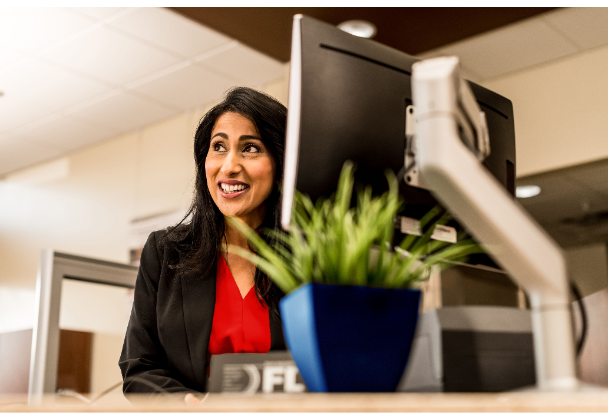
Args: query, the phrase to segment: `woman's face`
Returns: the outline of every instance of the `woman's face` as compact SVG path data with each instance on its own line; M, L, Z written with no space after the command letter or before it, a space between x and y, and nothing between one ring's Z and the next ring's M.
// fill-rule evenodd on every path
M265 201L271 193L274 185L276 167L274 159L264 144L256 127L249 119L235 112L226 112L217 119L211 133L211 139L208 153L205 163L205 168L208 188L215 203L224 216L234 216L241 219L254 228L260 225L264 218L265 212Z

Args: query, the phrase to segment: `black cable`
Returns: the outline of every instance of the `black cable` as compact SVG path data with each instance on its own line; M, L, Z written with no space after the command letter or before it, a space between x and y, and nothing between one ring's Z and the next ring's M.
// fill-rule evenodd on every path
M98 400L102 397L123 384L123 381L121 381L107 389L102 392L96 397L92 400L91 400L89 404L93 404L94 402Z
M143 378L135 377L131 377L133 378L128 378L113 385L99 394L99 395L89 402L89 404L93 404L96 401L116 388L120 386L125 382L138 382L148 386L159 392L164 393L171 393L150 381Z
M577 301L581 318L581 333L576 346L576 353L577 357L580 356L583 346L587 336L588 330L588 322L586 310L584 305L582 296L577 286L574 281L570 278L570 288Z
M171 394L170 392L156 384L146 379L138 377L131 377L133 378L128 378L124 381L127 382L138 382L148 386L161 393L164 393Z

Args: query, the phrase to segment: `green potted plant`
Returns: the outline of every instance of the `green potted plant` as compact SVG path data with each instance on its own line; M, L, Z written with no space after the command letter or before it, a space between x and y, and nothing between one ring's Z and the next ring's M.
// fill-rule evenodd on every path
M421 219L421 236L408 235L396 248L392 246L396 215L402 203L398 193L398 182L393 173L386 173L390 189L379 197L373 197L370 187L358 192L356 205L351 208L354 180L354 165L347 161L342 171L336 193L330 199L319 199L314 205L307 196L297 193L290 231L269 231L264 233L270 241L266 242L253 230L237 219L230 220L231 224L247 237L255 253L241 248L232 247L229 251L251 260L287 294L279 303L286 342L309 390L315 392L390 392L396 389L407 362L417 320L420 292L414 288L428 277L432 266L447 267L481 249L473 240L464 240L454 244L431 239L435 225L446 223L450 216L439 216L440 208L436 207Z

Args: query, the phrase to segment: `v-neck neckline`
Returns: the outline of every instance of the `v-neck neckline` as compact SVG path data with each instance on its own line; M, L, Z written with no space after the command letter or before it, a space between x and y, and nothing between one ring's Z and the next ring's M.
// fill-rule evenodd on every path
M243 301L244 301L254 288L255 287L255 283L253 284L244 296L242 295L237 283L231 271L226 259L223 254L220 251L220 255L223 261L223 264L229 275L232 280L232 282L231 282L236 289L237 292Z

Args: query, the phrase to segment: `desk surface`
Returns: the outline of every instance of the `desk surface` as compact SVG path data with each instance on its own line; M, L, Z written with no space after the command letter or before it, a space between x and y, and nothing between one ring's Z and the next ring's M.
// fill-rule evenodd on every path
M259 394L250 396L223 394L210 394L197 406L187 406L175 399L169 400L155 400L145 396L140 397L132 404L119 395L109 394L96 402L94 406L85 404L75 399L47 396L39 406L27 406L25 396L8 395L0 396L0 412L208 412L608 412L608 390L592 392L572 393L539 393L531 392L509 393L421 393L359 394Z

